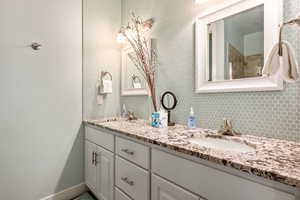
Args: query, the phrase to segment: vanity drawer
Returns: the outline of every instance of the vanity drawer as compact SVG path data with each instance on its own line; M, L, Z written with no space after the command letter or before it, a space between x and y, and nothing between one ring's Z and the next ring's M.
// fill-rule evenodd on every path
M131 200L127 195L122 192L117 188L115 188L115 200Z
M136 166L133 164L117 156L116 159L116 167L115 182L116 186L123 190L125 192L134 199L137 200L148 200L149 198L149 173L141 168Z
M149 167L149 149L148 147L131 141L118 137L116 137L116 153L122 157L130 161L135 163L140 166L146 169L150 168Z
M201 200L200 197L197 196L163 179L157 176L153 175L152 176L152 188L151 193L152 191L151 200L173 199L171 200Z
M192 161L188 160L152 148L152 172L177 184L200 196L210 200L220 199L225 200L252 200L256 199L267 200L293 200L295 199L294 195L257 183L253 181L236 176L202 165Z
M114 135L98 130L90 127L86 126L85 131L85 136L87 140L105 148L113 152L114 150Z

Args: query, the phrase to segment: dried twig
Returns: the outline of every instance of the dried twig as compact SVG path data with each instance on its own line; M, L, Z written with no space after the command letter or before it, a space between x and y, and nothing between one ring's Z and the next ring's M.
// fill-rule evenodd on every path
M149 88L153 105L155 111L157 111L157 106L155 86L155 73L158 66L157 57L157 51L150 47L148 41L150 40L144 34L143 26L145 22L139 17L138 17L132 12L130 21L126 27L121 27L121 32L134 51L135 55L129 54L128 55L131 60L141 73L145 79Z

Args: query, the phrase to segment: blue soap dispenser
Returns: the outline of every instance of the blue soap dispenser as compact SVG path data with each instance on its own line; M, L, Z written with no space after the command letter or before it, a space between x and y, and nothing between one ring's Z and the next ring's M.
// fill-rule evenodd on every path
M193 107L191 107L190 110L190 116L189 114L187 125L189 129L193 129L196 128L196 116L195 118Z

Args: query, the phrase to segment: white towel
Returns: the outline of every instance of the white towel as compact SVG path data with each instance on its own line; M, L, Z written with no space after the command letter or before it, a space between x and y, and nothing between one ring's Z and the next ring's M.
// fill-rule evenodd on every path
M279 50L279 43L276 44L273 48L268 56L266 61L262 72L263 74L268 76L279 75L282 79L286 81L286 82L293 83L297 81L299 77L297 69L298 65L294 55L294 53L290 45L287 41L282 41L283 52L283 56L279 56L278 52Z
M107 94L112 93L112 80L102 80L102 83L100 93L103 94Z

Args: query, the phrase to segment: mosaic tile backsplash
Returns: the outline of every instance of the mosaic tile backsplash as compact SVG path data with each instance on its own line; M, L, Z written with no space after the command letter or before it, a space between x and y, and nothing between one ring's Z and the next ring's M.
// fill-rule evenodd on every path
M125 0L123 7L123 21L128 12L135 9L136 13L145 17L155 17L158 21L154 28L154 36L158 41L161 65L158 74L158 81L157 85L159 95L167 90L173 91L178 96L179 102L178 106L172 116L174 121L178 123L185 124L189 113L189 107L193 106L198 119L198 127L218 129L222 123L223 118L232 119L234 127L243 134L263 136L296 141L300 142L300 83L286 85L285 90L278 92L257 92L235 93L201 94L196 94L193 92L194 84L194 28L193 23L198 11L192 1L180 0L175 0L170 4L165 0ZM121 97L121 104L126 104L129 109L134 111L141 117L148 118L149 114L149 103L145 103L145 97ZM292 44L298 61L300 64L300 28L295 26L285 28L284 38ZM295 17L300 11L300 0L284 0L284 18L285 20ZM170 12L164 12L167 10L173 10Z

